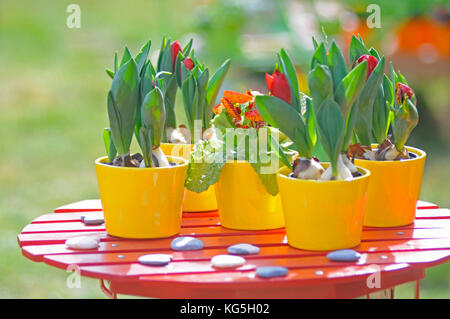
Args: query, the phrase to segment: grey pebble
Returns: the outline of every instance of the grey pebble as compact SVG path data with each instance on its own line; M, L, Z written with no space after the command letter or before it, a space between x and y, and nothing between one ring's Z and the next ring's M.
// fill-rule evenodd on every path
M171 245L171 249L178 251L198 250L203 249L204 245L202 241L196 238L188 236L183 236L185 237L178 237L172 240Z
M343 249L339 250L336 250L331 252L327 254L327 258L330 260L335 261L350 262L360 260L358 259L362 256L358 252L352 249Z
M92 213L87 215L81 216L81 218L82 222L86 225L100 225L104 223L104 218L103 214L100 214Z
M168 264L172 259L172 256L168 254L148 254L146 255L141 256L138 258L138 262L145 265L156 266L164 266Z
M242 244L236 244L228 247L227 252L228 250L228 253L236 255L242 255L257 254L260 252L260 248L256 246L250 244L244 243L240 243Z
M288 269L284 267L276 266L266 266L262 267L258 267L256 270L256 274L258 277L265 278L279 277L286 276L288 272Z

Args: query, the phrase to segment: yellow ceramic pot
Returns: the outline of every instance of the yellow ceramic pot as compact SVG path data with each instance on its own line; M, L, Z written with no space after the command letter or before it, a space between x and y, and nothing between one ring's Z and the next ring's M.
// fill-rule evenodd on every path
M323 251L349 248L357 246L361 240L363 217L370 173L366 169L358 168L364 175L349 181L327 181L305 180L288 177L291 172L290 168L284 167L279 170L277 176L286 224L286 232L289 245L299 249ZM322 166L326 167L330 164L326 163Z
M426 157L426 153L422 150L407 146L407 150L417 156L411 160L391 161L375 161L354 159L356 165L367 169L371 172L364 222L364 226L381 227L393 227L407 225L413 223L415 218L416 204L419 197L422 178ZM373 149L378 145L372 145Z
M173 167L151 168L138 168L118 167L105 164L107 157L102 157L95 161L98 183L105 221L106 231L113 236L128 238L162 238L175 235L180 231L183 199L185 191L184 182L188 164L183 158L169 157L169 161L179 164Z
M193 192L189 190L186 190L185 201L184 199L183 210L185 212L197 212L210 211L217 210L217 203L215 191L214 186L210 186L205 192L199 193ZM190 157L190 154L193 149L193 144L184 144L162 143L161 146L162 151L167 155L184 158L185 160L189 161Z
M215 186L218 205L218 209L221 225L227 228L242 230L263 230L274 229L284 227L284 219L282 211L280 196L271 196L266 190L259 177L248 161L229 161L223 167L219 181Z

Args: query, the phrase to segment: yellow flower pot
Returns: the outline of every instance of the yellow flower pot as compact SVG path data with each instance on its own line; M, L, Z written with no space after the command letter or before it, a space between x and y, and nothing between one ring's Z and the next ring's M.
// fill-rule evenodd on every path
M284 220L279 193L277 196L270 195L266 190L259 177L248 161L229 161L223 167L219 181L215 186L218 205L219 218L222 226L232 229L245 230L264 230L280 228L284 227Z
M407 146L408 151L416 155L414 159L398 161L375 161L355 159L355 165L368 169L371 173L365 214L364 219L364 226L379 227L393 227L407 225L413 223L415 218L416 204L419 197L422 178L426 157L426 153L422 150ZM377 147L376 143L372 148Z
M162 238L172 236L180 232L183 199L185 191L184 181L188 165L184 159L169 156L169 161L179 164L173 167L151 168L140 168L118 167L105 164L107 157L101 157L95 161L98 183L105 221L106 231L113 236L128 238Z
M288 177L291 172L290 168L284 167L278 171L277 177L286 224L286 232L289 245L298 249L323 251L350 248L359 245L361 240L363 217L370 173L366 169L358 168L364 175L349 181L327 181L305 180ZM326 167L330 164L326 163L322 166Z
M185 212L200 212L217 210L217 203L215 191L214 186L210 186L205 192L199 193L193 192L189 190L186 190L185 201L184 199L183 210ZM165 154L186 159L189 163L190 154L193 149L193 144L184 144L162 143L161 148ZM184 180L183 183L184 186Z

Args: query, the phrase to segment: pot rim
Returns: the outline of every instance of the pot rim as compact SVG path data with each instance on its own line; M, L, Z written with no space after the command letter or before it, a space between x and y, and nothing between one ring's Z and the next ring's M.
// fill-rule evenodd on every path
M394 163L405 163L409 163L420 160L426 157L426 152L418 148L413 147L409 146L405 146L408 152L411 152L418 156L417 157L410 159L382 161L372 160L363 159L355 158L355 161L361 161L365 163L370 163L374 165L391 165ZM371 144L372 149L376 148L379 144L375 143Z
M195 144L189 143L174 143L164 142L159 145L171 145L169 146L176 145L184 145L189 146L187 145L191 146Z
M169 159L173 159L177 161L179 165L167 167L143 167L145 168L127 167L115 166L109 165L104 163L104 160L108 158L108 156L104 156L97 158L95 161L95 165L111 168L115 169L128 170L133 170L133 172L137 172L136 168L140 171L159 170L165 170L169 169L180 168L188 165L188 161L182 158L173 156L165 156Z
M287 170L290 171L290 170L287 166L283 166L276 173L279 178L283 178L287 180L289 180L293 182L308 183L324 184L325 183L332 183L336 185L341 184L345 184L369 178L371 174L369 170L368 169L357 166L356 167L360 172L364 174L364 175L356 177L351 180L316 180L300 179L292 177L287 176L283 171ZM321 164L325 166L325 168L329 166L331 164L328 162L323 162L319 164Z

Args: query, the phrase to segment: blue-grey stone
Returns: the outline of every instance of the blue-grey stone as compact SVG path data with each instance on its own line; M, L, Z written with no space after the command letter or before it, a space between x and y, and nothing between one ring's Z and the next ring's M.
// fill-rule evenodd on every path
M178 237L172 240L171 245L171 249L178 251L198 250L203 249L204 245L202 241L196 238L188 236L184 236L186 237Z
M93 213L95 212L84 215L80 217L80 218L85 225L100 225L104 223L104 218L103 213Z
M138 259L139 263L146 265L155 266L164 266L168 264L172 259L172 256L168 254L148 254L146 255L140 256Z
M236 244L228 247L227 252L228 250L228 253L236 255L242 255L257 254L260 252L260 248L256 246L250 244L244 243L240 243L242 244Z
M349 262L356 261L360 258L361 254L356 251L352 249L341 249L343 250L339 250L333 251L327 254L327 258L330 260L334 261L338 261Z
M288 273L288 269L284 267L276 266L267 266L263 267L260 267L256 269L256 275L259 277L265 278L280 277L284 276Z

